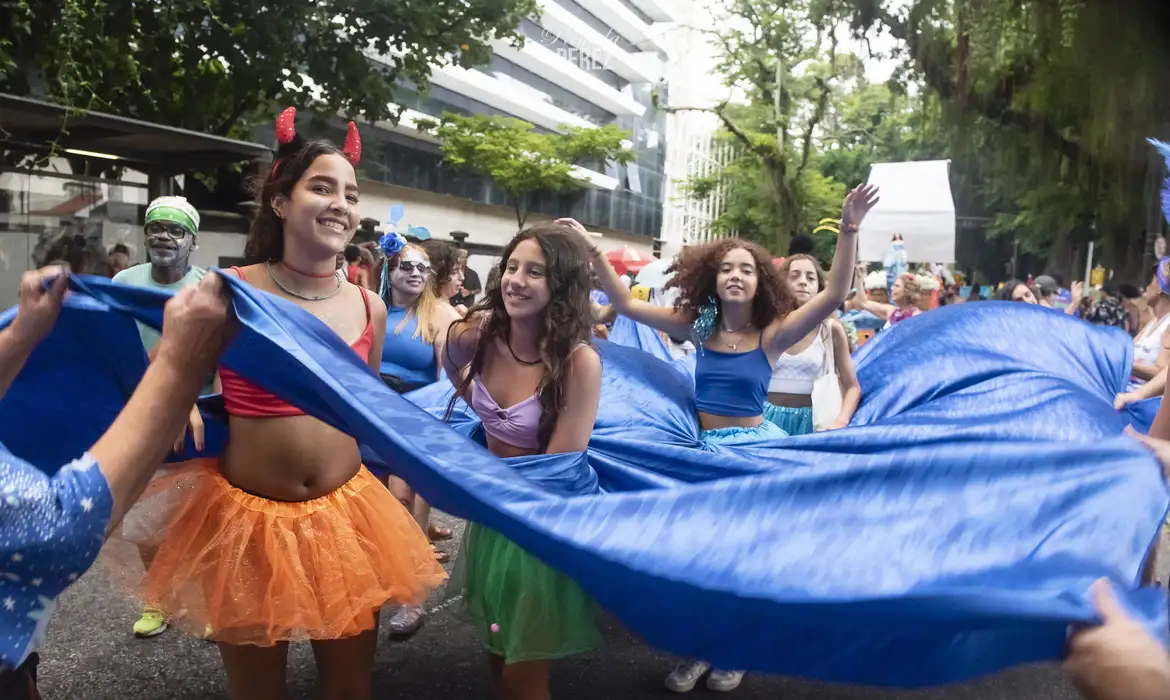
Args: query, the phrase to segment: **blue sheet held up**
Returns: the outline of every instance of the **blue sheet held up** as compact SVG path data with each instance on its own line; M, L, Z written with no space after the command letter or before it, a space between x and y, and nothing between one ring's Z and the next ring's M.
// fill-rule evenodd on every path
M242 331L223 359L225 365L317 417L358 437L367 452L387 462L438 507L494 528L574 579L636 633L663 649L733 668L871 685L920 686L964 680L1026 662L1059 658L1068 624L1094 620L1087 589L1101 575L1120 581L1127 605L1164 637L1165 598L1132 588L1170 501L1157 464L1141 447L1119 436L1125 421L1110 405L1127 372L1131 349L1077 321L1015 304L951 306L898 325L858 356L858 374L867 397L852 429L730 448L701 447L689 374L640 350L599 342L604 364L602 407L587 454L500 460L386 387L335 335L307 313L226 276ZM130 317L157 325L165 294L79 278L58 325L0 405L0 438L19 455L47 468L87 448L117 413L145 362ZM445 405L440 384L410 396L436 412ZM465 413L457 428L468 435L475 424ZM36 428L42 440L21 438Z

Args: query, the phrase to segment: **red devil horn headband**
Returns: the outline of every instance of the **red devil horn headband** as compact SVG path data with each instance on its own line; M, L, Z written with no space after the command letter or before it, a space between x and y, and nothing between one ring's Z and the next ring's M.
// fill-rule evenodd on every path
M362 149L361 144L361 139L356 124L351 121L348 125L348 129L343 151L353 166L355 167L360 163Z
M280 145L289 145L296 139L295 125L296 107L287 107L279 116L276 122L276 128L277 140ZM343 151L349 161L355 167L359 164L361 157L361 139L356 124L351 121L348 125L347 135L344 146Z

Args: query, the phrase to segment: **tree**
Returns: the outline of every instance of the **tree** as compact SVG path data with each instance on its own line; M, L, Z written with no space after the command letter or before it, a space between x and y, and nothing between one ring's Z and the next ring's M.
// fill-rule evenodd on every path
M490 42L497 38L519 40L515 30L524 18L538 11L535 0L320 0L273 5L259 0L172 0L166 3L98 0L15 0L0 5L0 92L42 98L80 109L92 109L217 135L245 136L256 122L268 120L285 104L324 114L340 113L372 122L396 118L392 104L401 85L412 82L415 90L425 89L433 66L453 62L466 67L484 64L490 56Z
M623 144L631 135L612 124L597 128L563 127L564 133L539 133L528 123L519 119L496 116L469 116L447 113L438 120L418 120L417 125L421 131L434 133L440 141L445 160L451 165L487 175L506 193L516 215L518 226L523 228L531 208L533 195L543 192L569 193L583 188L586 184L574 175L574 166L610 162L629 163L635 154Z
M710 34L721 55L719 69L730 89L744 93L747 105L735 105L728 99L707 110L719 116L729 137L741 147L743 155L718 175L728 179L729 207L717 227L734 228L776 250L784 252L793 233L811 229L819 218L834 215L845 190L840 184L827 181L814 168L819 134L835 100L851 85L863 80L862 65L853 54L838 52L841 16L837 0L729 0ZM711 181L692 183L692 191L699 195L710 189ZM671 105L670 112L694 108L683 105ZM826 200L837 199L826 212Z
M1092 239L1107 266L1132 273L1141 270L1147 235L1162 227L1146 204L1161 167L1144 142L1145 136L1167 136L1170 93L1164 87L1170 69L1170 50L1163 37L1170 20L1170 6L1162 0L945 0L849 0L857 34L887 33L898 41L895 53L904 75L920 81L938 101L937 118L946 126L957 203L963 213L994 219L990 233L1018 241L1022 250L1040 253L1053 271L1074 275L1084 263L1076 259Z

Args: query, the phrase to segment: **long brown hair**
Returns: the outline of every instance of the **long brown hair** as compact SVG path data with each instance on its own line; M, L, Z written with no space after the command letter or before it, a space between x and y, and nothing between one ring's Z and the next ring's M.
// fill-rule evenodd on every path
M714 297L718 311L716 324L721 314L716 285L719 268L724 258L730 251L741 248L751 253L757 272L757 291L752 303L751 322L757 328L762 329L778 317L788 314L797 307L786 282L771 263L771 256L766 249L752 242L730 237L710 243L684 248L667 272L675 272L675 276L666 284L664 288L676 287L682 292L675 302L675 309L695 314Z
M546 449L562 406L570 354L581 344L591 344L591 324L590 285L587 250L576 234L565 226L551 222L534 225L516 235L505 249L497 267L499 274L489 284L482 299L471 308L461 325L463 332L476 323L483 324L468 370L458 382L456 394L449 403L445 419L449 418L458 396L463 395L483 367L486 349L498 338L507 340L511 323L504 303L500 279L516 246L525 241L534 240L544 254L546 278L549 289L549 302L544 311L538 341L539 356L545 371L537 390L541 412L538 430L538 441L541 451Z
M434 239L429 239L419 244L430 260L432 268L429 284L433 289L436 297L441 296L443 286L447 284L453 276L457 266L460 252L459 248L450 242Z
M811 255L805 254L795 254L788 257L780 267L779 273L786 284L789 277L792 263L796 261L803 260L810 262L813 266L816 274L818 287L817 292L824 291L826 283L826 276L817 259Z
M396 336L403 330L412 316L417 316L418 321L412 338L423 337L424 341L432 345L436 342L437 332L433 322L438 301L429 278L427 279L420 294L394 330ZM398 265L407 251L415 251L428 260L426 251L421 247L412 243L407 243L393 256L386 261L387 269L386 285L383 291L383 300L389 308L392 304L392 294L389 282L389 276Z
M292 143L281 147L274 170L259 184L253 187L257 194L259 208L250 228L249 236L245 246L244 254L247 264L254 264L282 260L284 249L283 221L273 209L272 202L278 196L290 197L295 185L317 158L326 155L339 155L346 157L341 149L326 141L302 141L298 139Z

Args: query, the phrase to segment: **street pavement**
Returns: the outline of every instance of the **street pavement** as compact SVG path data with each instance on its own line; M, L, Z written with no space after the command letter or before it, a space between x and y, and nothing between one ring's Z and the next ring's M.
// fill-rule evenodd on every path
M172 629L155 639L136 640L130 631L138 613L123 593L115 590L99 564L66 594L50 629L48 645L42 650L41 688L46 700L168 700L227 699L226 686L216 647ZM451 700L491 699L487 675L475 634L449 612L437 610L414 639L393 643L383 629L374 670L374 698L439 698ZM823 685L792 679L749 675L731 697L742 700L1074 700L1078 697L1057 666L1021 668L970 684L910 692ZM560 662L554 666L552 692L556 700L618 700L674 697L661 686L675 659L641 643L611 621L605 621L605 646L593 653ZM309 644L295 644L290 654L289 678L290 700L315 698L313 663ZM718 695L700 686L690 696L712 698ZM461 522L442 520L460 532ZM1162 562L1170 561L1170 551L1162 550ZM678 612L702 616L703 610ZM446 542L444 548L454 553L455 545Z

